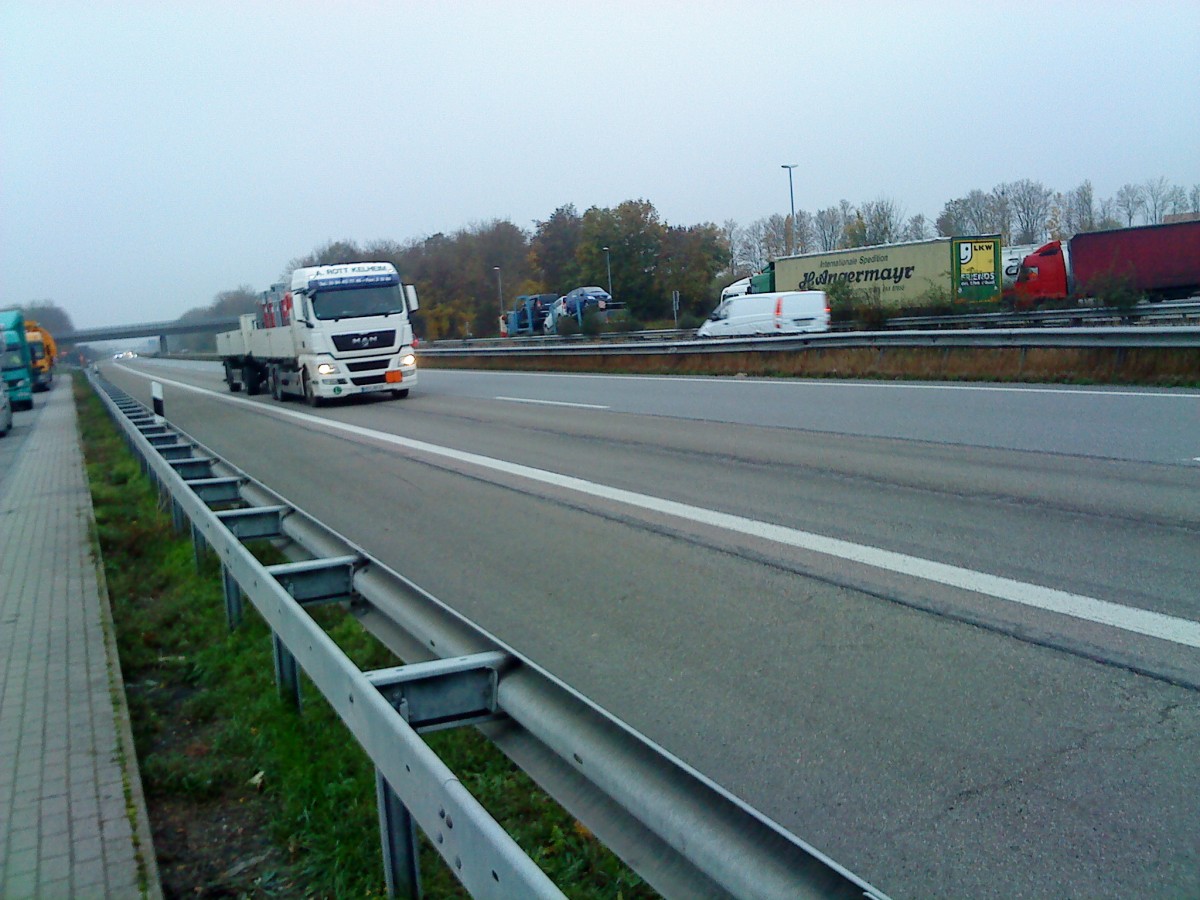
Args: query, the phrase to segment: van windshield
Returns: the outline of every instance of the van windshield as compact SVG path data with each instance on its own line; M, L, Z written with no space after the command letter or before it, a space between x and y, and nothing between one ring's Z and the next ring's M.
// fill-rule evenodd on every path
M730 301L727 300L719 304L713 311L708 318L709 321L717 321L728 317L729 311Z
M337 290L320 291L312 295L311 299L314 315L321 320L394 314L405 312L405 306L398 285L389 285Z

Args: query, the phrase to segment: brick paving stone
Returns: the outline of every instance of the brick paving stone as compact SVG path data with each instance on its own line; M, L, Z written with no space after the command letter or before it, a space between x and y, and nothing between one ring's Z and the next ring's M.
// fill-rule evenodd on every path
M0 889L4 900L65 897L161 898L125 706L113 702L114 687L123 696L103 581L97 569L90 532L93 518L69 380L61 379L49 394L39 395L32 428L8 470L0 475L0 726ZM132 789L136 814L132 825L126 810L125 781ZM140 852L134 841L134 829L148 852ZM150 887L143 893L138 886L142 872Z

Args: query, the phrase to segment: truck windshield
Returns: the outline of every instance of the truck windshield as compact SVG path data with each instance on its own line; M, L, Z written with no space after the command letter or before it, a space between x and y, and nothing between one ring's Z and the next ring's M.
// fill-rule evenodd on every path
M403 312L405 308L402 296L397 285L387 285L339 290L320 291L314 294L311 299L314 315L321 320L394 314Z
M19 349L9 349L0 359L0 366L4 369L15 369L24 368L25 364Z

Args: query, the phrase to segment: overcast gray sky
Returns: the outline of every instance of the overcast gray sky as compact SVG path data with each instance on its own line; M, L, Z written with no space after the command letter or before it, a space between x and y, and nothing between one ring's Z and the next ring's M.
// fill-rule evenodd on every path
M171 319L240 284L263 290L290 260L333 238L407 240L504 217L527 229L567 202L583 210L645 197L669 224L748 222L789 208L786 163L795 163L796 206L805 210L886 197L933 220L948 199L1026 177L1063 192L1090 178L1098 198L1111 197L1122 184L1161 177L1187 188L1200 183L1200 2L807 2L643 0L639 2L268 2L0 0L0 305L52 299L81 327Z

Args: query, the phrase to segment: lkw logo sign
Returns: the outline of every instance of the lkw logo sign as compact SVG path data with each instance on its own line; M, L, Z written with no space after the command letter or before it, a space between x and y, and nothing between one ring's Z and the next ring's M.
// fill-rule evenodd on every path
M381 343L381 335L376 332L371 334L362 334L350 336L348 343L355 349L369 349Z

